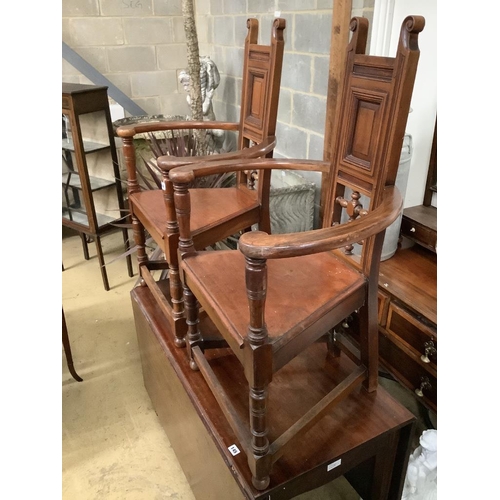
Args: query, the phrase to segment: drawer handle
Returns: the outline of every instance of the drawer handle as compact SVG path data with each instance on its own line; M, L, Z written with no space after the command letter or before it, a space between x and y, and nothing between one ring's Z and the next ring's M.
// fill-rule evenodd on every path
M424 395L423 391L425 390L432 389L432 386L427 376L423 376L422 378L421 376L421 384L419 388L415 389L415 394L420 397L423 397Z
M425 363L430 363L429 355L430 356L435 356L437 352L433 341L428 341L424 343L425 353L421 356L421 360Z
M415 227L412 226L410 229L411 234L412 233L415 233L416 231Z

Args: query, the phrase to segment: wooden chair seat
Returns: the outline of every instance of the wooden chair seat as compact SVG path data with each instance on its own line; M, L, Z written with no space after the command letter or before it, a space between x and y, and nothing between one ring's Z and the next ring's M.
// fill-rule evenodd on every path
M363 304L366 280L364 276L342 261L331 252L325 252L320 254L274 260L268 260L267 277L266 309L273 312L266 316L266 324L269 341L275 353L281 349L292 348L294 339L308 328L312 330L315 325L327 320L331 325L340 322L345 316L345 309L336 310L337 306L342 305L347 295L352 297L354 308L359 307ZM202 297L204 309L213 308L220 312L218 326L219 330L227 332L233 339L235 346L240 347L247 341L248 316L241 314L240 304L247 302L247 289L245 281L245 258L241 252L230 251L198 253L186 256L182 266L187 272L188 285L196 297ZM317 337L324 333L324 329L317 327ZM303 301L305 295L310 299ZM223 269L219 268L223 261ZM236 349L237 355L242 353Z
M245 225L251 226L259 209L259 204L257 191L232 187L226 188L200 188L191 190L191 203L193 208L192 229L197 248L203 248L232 235ZM134 193L130 196L136 214L144 223L145 228L155 241L159 242L167 237L166 230L164 193L161 189ZM247 219L247 224L243 221Z

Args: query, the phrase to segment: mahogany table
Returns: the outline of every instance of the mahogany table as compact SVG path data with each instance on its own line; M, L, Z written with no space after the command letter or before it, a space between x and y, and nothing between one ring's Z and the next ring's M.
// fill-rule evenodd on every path
M400 499L409 456L409 449L416 417L381 387L374 393L368 394L361 388L337 406L309 431L302 442L275 463L268 490L258 491L253 487L245 454L201 374L190 369L186 360L185 350L174 346L167 321L162 320L162 313L147 287L135 287L131 295L145 387L195 496L199 500L286 500L319 487L343 475L363 499ZM344 356L333 358L327 355L325 344L316 343L276 374L270 386L269 405L269 435L271 442L322 397L353 363ZM228 348L207 351L207 358L243 419L248 412L248 390L240 363Z

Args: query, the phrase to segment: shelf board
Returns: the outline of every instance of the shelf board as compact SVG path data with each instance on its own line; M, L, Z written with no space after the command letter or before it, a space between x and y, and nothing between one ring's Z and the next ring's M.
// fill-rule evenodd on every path
M62 218L75 223L89 227L89 221L86 213L76 209L67 210L69 209L66 207L62 207ZM113 217L98 213L96 215L97 219L97 223L99 227L109 224L117 220Z
M77 172L67 172L62 174L62 183L63 185L78 189L82 189L81 180ZM115 181L96 177L89 176L90 186L92 191L96 191L102 189L115 185ZM69 184L68 181L68 177L70 177ZM70 173L74 175L69 176Z
M109 144L106 144L89 141L83 141L84 153L91 153L97 151L106 149L110 147ZM73 152L75 152L74 144L72 138L68 139L62 139L62 149Z

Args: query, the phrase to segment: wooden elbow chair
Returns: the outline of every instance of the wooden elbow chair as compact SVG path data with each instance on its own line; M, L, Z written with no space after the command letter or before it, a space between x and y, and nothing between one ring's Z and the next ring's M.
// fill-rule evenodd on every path
M186 330L183 305L182 286L179 277L177 252L179 232L173 200L173 190L168 171L174 166L227 159L271 157L276 143L275 134L284 45L283 31L286 24L284 19L278 18L273 21L270 45L258 45L258 21L252 18L247 21L248 32L245 44L240 123L213 121L158 122L119 127L116 134L122 138L128 177L128 198L142 284L149 286L163 310L174 334L176 345L184 347ZM268 204L270 187L270 170L259 172L238 172L236 187L222 188L201 188L192 190L192 208L191 228L196 248L202 249L252 226L257 223L262 230L270 231ZM137 177L134 135L157 131L186 130L188 129L234 130L238 132L238 147L235 152L216 154L204 157L182 157L166 156L158 158L158 165L162 172L162 189L152 190L141 190ZM148 262L145 247L145 228L162 250L165 260ZM169 290L160 289L150 271L168 268ZM255 180L258 176L258 185L256 189Z
M170 171L180 229L179 243L188 329L188 359L193 369L200 369L246 453L255 488L262 490L268 487L273 464L334 406L362 386L369 392L377 388L378 365L377 294L379 265L385 230L398 216L402 208L402 200L395 183L419 56L418 35L424 26L424 17L412 15L403 21L396 57L365 56L368 22L365 18L353 17L350 27L352 35L348 48L337 125L333 139L332 162L268 159L214 162L196 166L181 166ZM238 250L212 252L196 250L190 219L192 205L190 183L198 177L232 170L246 171L255 169L269 171L273 169L314 170L330 173L329 192L323 229L292 234L270 235L260 231L245 232L241 237ZM267 408L268 389L274 374L314 342L328 339L325 354L336 360L345 350L355 362L353 371L318 403L279 436L270 434ZM243 366L249 393L248 424L239 417L229 395L223 392L203 351L211 346L204 341L205 330L197 313L200 304ZM356 310L360 313L360 343L356 351L339 343L334 327ZM354 243L362 243L360 257L351 252ZM370 201L364 208L358 200L362 194ZM348 223L341 223L343 211L347 213Z

